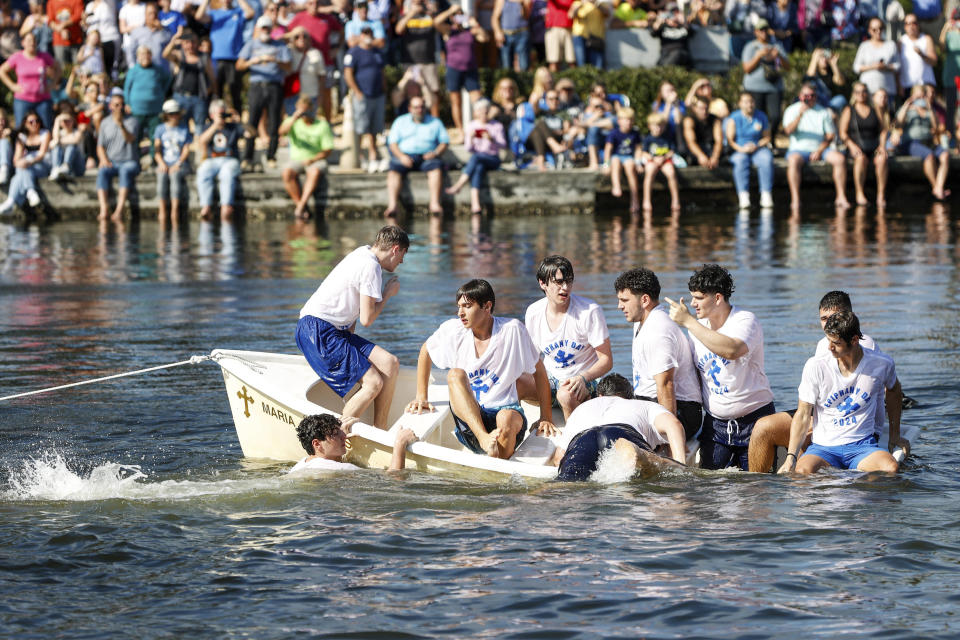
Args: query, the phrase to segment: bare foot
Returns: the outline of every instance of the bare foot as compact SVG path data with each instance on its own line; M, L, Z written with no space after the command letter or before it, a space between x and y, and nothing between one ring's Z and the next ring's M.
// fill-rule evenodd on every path
M844 198L835 200L835 207L839 209L849 209L851 205L846 198Z
M396 217L396 211L397 210L389 208L385 210L383 214L384 218L391 219Z
M792 200L790 205L792 211L799 211L801 207L801 202L798 198L797 200Z
M856 204L859 206L864 206L869 205L869 200L864 196L858 196L856 199Z
M640 205L637 203L631 203L630 207L629 208L629 213L633 215L634 215L640 212Z
M201 219L207 221L212 219L212 212L211 207L207 206L202 208L201 213Z
M612 186L611 189L611 194L613 197L620 198L622 195L622 188L618 186Z
M98 220L107 220L109 216L109 212L105 209L101 209L99 214L98 216Z
M111 217L111 221L112 220L116 222L124 220L123 219L123 211L121 208L120 210L116 210Z
M500 445L498 441L499 429L495 429L488 434L489 440L486 442L480 442L481 446L488 456L500 459L501 455Z
M459 184L455 184L445 189L445 193L448 195L456 195L461 190L461 186Z
M648 202L644 202L642 206L642 210L645 212L649 213L653 211L652 203Z
M877 200L876 201L876 206L879 208L883 208L886 206L886 202L884 198L878 196Z
M304 207L302 208L298 207L295 211L295 218L302 220L306 220L310 219L310 214L308 210Z
M681 205L679 202L675 202L671 204L671 211L673 212L677 212L681 211Z

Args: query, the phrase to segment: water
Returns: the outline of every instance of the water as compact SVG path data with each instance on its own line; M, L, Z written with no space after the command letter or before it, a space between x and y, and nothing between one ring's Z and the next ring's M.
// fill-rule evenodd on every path
M512 480L494 484L409 472L396 475L377 472L289 479L284 465L241 458L217 368L208 363L0 404L0 635L5 637L282 638L421 638L767 637L956 638L960 569L958 453L958 222L944 205L874 212L805 211L802 217L748 215L702 206L675 220L659 217L646 222L617 216L497 219L488 224L413 222L414 244L399 272L402 290L367 334L411 365L427 333L453 312L453 291L467 278L486 276L497 290L497 313L517 317L539 293L533 269L547 252L564 253L576 264L576 290L602 303L611 329L616 371L629 374L629 328L617 311L611 283L619 271L641 263L658 272L666 296L687 295L685 281L702 262L718 261L733 270L736 302L756 312L765 329L767 370L779 406L794 407L800 370L818 338L817 301L829 288L847 289L866 330L895 358L905 391L919 402L903 419L924 428L914 456L896 478L837 472L802 479L738 473L678 473L611 484L548 485ZM378 221L349 219L319 227L254 221L239 229L194 223L173 232L150 222L122 229L70 222L45 228L0 226L0 396L179 360L219 347L291 352L297 310L340 256L375 235Z

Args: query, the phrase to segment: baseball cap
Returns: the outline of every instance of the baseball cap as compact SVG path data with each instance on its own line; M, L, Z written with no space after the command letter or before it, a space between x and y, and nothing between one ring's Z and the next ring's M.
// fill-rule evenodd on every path
M162 108L162 112L165 114L172 114L181 112L181 108L178 102L174 99L168 99L163 103Z

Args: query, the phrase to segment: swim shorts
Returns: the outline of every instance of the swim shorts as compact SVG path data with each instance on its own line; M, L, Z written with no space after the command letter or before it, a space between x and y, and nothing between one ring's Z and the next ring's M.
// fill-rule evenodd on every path
M831 466L843 469L856 469L861 461L876 452L886 450L878 446L878 440L874 434L855 442L842 445L826 446L812 444L805 450L804 455L814 455L822 459Z
M748 448L753 426L761 418L776 412L774 403L772 402L748 414L735 419L723 420L705 413L700 438L700 451L701 467L705 469L722 469L734 464L744 471L748 471Z
M586 481L597 468L598 461L602 452L613 446L618 439L625 439L646 451L652 451L650 446L638 431L626 424L615 423L591 428L577 435L570 443L559 465L557 481Z
M516 447L523 441L528 426L526 417L518 403L508 405L492 408L480 407L482 421L485 430L488 434L497 428L496 417L499 412L505 410L514 410L522 416L522 427L516 437ZM455 425L455 435L462 444L475 453L485 455L487 454L480 446L479 442L467 424L455 414L452 413Z
M322 319L308 315L299 319L296 334L296 343L311 367L329 387L341 397L345 396L364 375L371 365L368 358L375 344L345 329L340 329Z

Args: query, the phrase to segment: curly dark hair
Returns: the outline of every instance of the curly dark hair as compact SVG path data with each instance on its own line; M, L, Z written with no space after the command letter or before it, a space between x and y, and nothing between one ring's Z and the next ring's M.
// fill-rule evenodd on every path
M849 345L854 337L862 338L858 317L851 311L841 310L832 315L826 322L824 328L824 332L826 335L838 338Z
M690 292L697 292L709 294L720 293L728 302L734 291L734 287L733 280L729 272L724 268L716 264L704 264L702 268L694 273L688 281L688 288Z
M309 455L315 454L312 444L313 439L324 441L341 429L341 423L339 418L332 414L318 414L304 417L296 429L297 436L302 446Z
M597 396L614 396L626 399L634 399L634 392L631 382L621 375L616 373L612 373L602 378L598 383L597 390Z
M661 288L658 278L653 271L642 267L638 267L624 272L619 275L615 281L614 286L615 293L629 289L632 294L639 296L644 294L649 295L652 300L659 300Z

